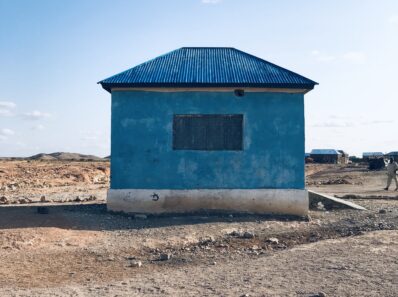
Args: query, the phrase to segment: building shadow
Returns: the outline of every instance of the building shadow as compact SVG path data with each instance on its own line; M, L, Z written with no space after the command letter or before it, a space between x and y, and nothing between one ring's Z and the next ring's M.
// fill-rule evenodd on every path
M205 211L187 214L150 215L143 219L134 218L134 215L130 215L108 212L105 203L97 203L95 204L49 205L41 204L9 205L0 207L0 230L20 228L40 228L51 227L76 230L105 231L150 228L157 228L173 226L218 223L253 222L272 221L301 221L305 218L295 216L267 215L231 214L216 212L209 213ZM38 207L45 207L45 213L38 213Z

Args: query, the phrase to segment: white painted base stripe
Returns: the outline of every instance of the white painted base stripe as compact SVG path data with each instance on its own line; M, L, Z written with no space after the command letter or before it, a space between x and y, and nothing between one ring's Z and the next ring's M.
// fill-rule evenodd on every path
M189 190L143 189L112 189L108 190L107 206L110 211L120 211L128 213L145 213L152 214L193 212L203 210L214 210L236 212L244 212L260 214L272 213L298 215L302 216L307 214L309 205L307 190L287 189L211 189Z

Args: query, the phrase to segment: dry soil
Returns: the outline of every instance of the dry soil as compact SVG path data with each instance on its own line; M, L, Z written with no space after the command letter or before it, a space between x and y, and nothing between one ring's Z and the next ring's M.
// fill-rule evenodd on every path
M381 191L385 178L385 172L368 172L364 166L307 166L308 186L318 191L340 196L351 195L349 200L366 207L366 212L346 209L325 210L321 208L310 211L310 218L276 216L222 215L201 213L189 216L169 216L140 218L108 213L104 199L109 177L108 162L45 162L5 161L0 163L0 196L5 196L7 201L0 206L0 296L302 296L398 296L398 193ZM97 200L75 201L76 196L87 197L83 195L95 195ZM38 206L47 207L48 214L37 213ZM21 204L19 200L24 197L31 199ZM45 201L39 202L44 195Z

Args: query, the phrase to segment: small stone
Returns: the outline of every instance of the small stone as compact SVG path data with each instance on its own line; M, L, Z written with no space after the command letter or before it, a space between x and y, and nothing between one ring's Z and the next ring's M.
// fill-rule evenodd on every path
M379 214L384 214L388 212L384 209L380 209L379 212Z
M140 219L144 220L147 219L147 215L143 214L135 214L134 217L136 219Z
M90 201L98 200L96 199L98 198L94 195L90 195L87 200Z
M159 260L162 261L166 261L171 259L172 255L169 253L164 253L160 254Z
M325 210L325 206L324 205L322 202L318 202L316 206L317 209L320 210Z
M3 197L0 197L0 203L3 204L8 204L9 202L9 201L5 196L1 196Z
M47 198L43 195L42 197L41 195L40 202L47 202L46 199Z
M142 262L140 261L131 261L130 263L130 267L134 267L139 268L142 266Z
M326 293L325 293L321 291L321 292L318 293L318 296L321 297L327 297Z
M265 241L272 244L278 244L279 242L278 238L271 237L273 238L269 238Z
M19 204L26 204L29 202L24 198L22 198L18 200Z
M256 236L252 233L247 231L245 233L244 231L243 238L247 239L251 239L255 237Z
M217 265L217 262L213 261L215 262L212 262L212 265Z
M208 237L200 238L199 243L200 245L204 245L208 244L213 243L215 242L215 238L212 236L206 236Z
M77 202L82 202L82 200L79 196L75 196L77 197L72 201Z
M231 232L228 234L231 236L241 236L240 232L239 232L235 230Z

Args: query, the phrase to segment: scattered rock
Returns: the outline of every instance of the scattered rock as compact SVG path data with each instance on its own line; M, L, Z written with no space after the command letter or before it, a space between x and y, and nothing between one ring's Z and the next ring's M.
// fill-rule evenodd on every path
M98 199L97 198L95 195L91 195L85 200L89 201L93 201Z
M322 202L318 202L316 206L317 209L320 210L325 210L325 206L324 205Z
M210 244L215 242L215 240L213 236L207 236L209 237L200 238L199 241L199 245L205 245Z
M245 232L244 232L242 237L246 239L251 239L255 237L256 236L252 233L247 231Z
M278 244L279 242L278 238L272 237L273 238L269 238L265 241L272 244Z
M79 196L75 196L77 197L72 201L77 202L82 202L82 200Z
M139 268L142 266L142 262L140 261L136 261L134 260L130 262L130 267L134 267Z
M0 197L0 204L8 204L9 202L9 201L5 196L1 196L3 197Z
M21 198L18 200L19 204L26 204L31 202L31 200L27 198Z
M235 230L229 233L230 236L235 236L240 237L241 235L241 233Z
M135 214L134 217L136 219L143 219L143 220L147 219L147 215L143 214Z
M161 253L159 259L161 261L166 261L171 259L172 257L173 256L169 253Z

